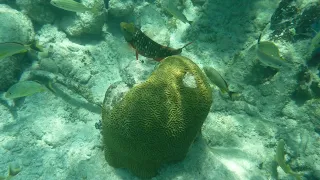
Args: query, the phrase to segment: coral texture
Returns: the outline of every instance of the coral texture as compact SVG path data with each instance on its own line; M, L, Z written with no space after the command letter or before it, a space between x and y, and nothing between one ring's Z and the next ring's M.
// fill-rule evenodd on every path
M181 56L170 56L162 61L158 67L145 82L133 87L111 110L108 105L108 97L105 98L103 107L102 118L102 131L105 149L105 157L109 164L117 168L128 168L137 176L146 178L155 176L159 167L164 163L180 161L185 157L191 144L194 140L209 112L212 102L212 92L205 76L198 66L189 59ZM187 73L194 76L196 87L185 86L183 80Z

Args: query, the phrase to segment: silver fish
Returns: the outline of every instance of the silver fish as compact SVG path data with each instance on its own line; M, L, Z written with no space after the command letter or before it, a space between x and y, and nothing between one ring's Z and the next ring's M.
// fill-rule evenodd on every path
M260 42L261 35L260 34L256 48L256 53L259 60L264 64L271 67L279 69L285 67L290 67L290 65L287 61L280 57L279 50L278 48L273 42L265 41Z
M4 59L5 58L16 54L23 53L27 52L30 48L30 46L29 45L25 45L21 43L13 42L8 42L4 43L0 43L0 60Z
M169 2L164 2L162 3L162 7L169 13L177 19L178 19L183 22L186 23L192 24L192 21L189 21L183 13L173 4L168 3L171 1L167 1Z
M87 7L84 5L75 1L71 0L51 0L50 3L54 6L65 10L74 12L78 12L82 13L87 11L91 11L92 9Z
M230 97L233 97L231 96L235 93L229 90L228 85L226 81L224 79L214 68L210 67L203 67L203 69L206 75L210 81L214 84L219 87L222 92L227 92Z
M9 99L13 99L21 97L29 96L39 92L43 92L47 90L48 89L44 86L36 82L32 81L21 81L13 85L9 88L5 94L5 97Z

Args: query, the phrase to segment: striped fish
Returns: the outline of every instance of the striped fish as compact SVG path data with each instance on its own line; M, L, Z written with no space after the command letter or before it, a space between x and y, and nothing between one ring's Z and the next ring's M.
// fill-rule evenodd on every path
M50 2L52 5L65 10L74 12L78 12L82 13L88 11L92 11L93 9L87 7L82 4L72 0L51 0Z
M138 61L138 54L150 58L152 58L157 61L160 61L165 58L169 56L176 55L180 54L182 51L182 49L191 44L191 42L178 49L176 49L161 45L154 41L143 33L143 32L132 23L121 22L120 25L122 31L125 39L136 51L136 58Z
M219 87L222 92L227 92L229 96L229 97L233 98L234 95L236 95L236 93L229 90L228 84L227 83L223 77L219 74L219 72L212 67L207 67L206 65L203 69L206 75L211 82L212 83Z
M7 42L3 43L0 43L0 60L4 59L5 58L16 54L23 53L27 52L30 48L30 46L29 45L25 45L21 43L15 42Z

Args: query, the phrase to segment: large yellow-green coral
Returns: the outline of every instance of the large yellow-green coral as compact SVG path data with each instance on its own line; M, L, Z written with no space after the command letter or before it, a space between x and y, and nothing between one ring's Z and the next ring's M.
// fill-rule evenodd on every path
M155 176L159 167L165 163L178 161L183 159L186 155L190 146L195 138L208 114L212 103L212 92L205 76L198 66L189 59L181 56L172 56L163 60L147 80L147 81L136 86L126 93L122 100L119 102L110 110L105 97L102 113L102 132L106 159L111 166L130 169L135 175L146 178Z

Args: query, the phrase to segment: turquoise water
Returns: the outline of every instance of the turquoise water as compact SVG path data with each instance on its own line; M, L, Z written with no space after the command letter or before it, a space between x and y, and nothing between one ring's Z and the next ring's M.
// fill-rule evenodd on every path
M46 179L58 180L65 179L111 180L124 179L170 179L205 180L302 179L313 180L320 179L320 93L319 60L320 38L319 30L320 14L320 5L318 0L269 0L238 1L228 0L156 0L107 0L0 0L0 161L0 179L19 179L23 180Z

